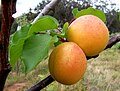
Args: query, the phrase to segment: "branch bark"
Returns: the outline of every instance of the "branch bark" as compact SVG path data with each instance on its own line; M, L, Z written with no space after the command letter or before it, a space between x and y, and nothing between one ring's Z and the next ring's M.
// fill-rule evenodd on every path
M116 34L118 35L111 37L108 43L108 44L105 49L110 48L115 44L120 41L120 34Z
M43 80L39 82L29 89L26 91L39 91L47 86L47 85L51 84L54 80L51 76L50 74L48 77L47 77Z
M49 76L44 79L36 84L28 90L26 91L39 91L54 81L55 81L50 74ZM112 37L111 37L108 43L108 44L105 49L110 48L115 44L120 41L120 34L117 35ZM95 58L99 56L98 54L97 56L91 57L87 57L88 60L92 58Z
M50 3L45 6L41 13L39 13L37 17L36 17L32 23L36 22L40 17L45 15L48 14L49 11L55 8L56 5L57 7L57 4L62 0L52 0Z
M14 19L12 18L12 14L16 12L16 7L15 9L16 5L16 0L2 0L2 21L0 35L0 91L3 91L4 86L6 79L8 75L11 70L11 67L8 60L8 47L9 43L10 31L12 23Z

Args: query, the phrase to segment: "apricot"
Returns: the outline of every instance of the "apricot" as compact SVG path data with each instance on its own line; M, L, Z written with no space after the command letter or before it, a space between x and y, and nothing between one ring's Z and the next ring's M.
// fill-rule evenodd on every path
M86 70L87 64L86 57L84 53L80 47L75 43L71 42L65 42L59 45L54 49L50 55L48 64L49 70L50 73L53 78L60 83L64 84L65 85L71 85L79 81L83 76Z
M100 52L104 50L108 42L109 38L109 33L108 29L102 20L97 17L93 15L85 15L83 16L82 16L78 18L70 24L69 28L68 26L67 39L68 41L77 43L82 49L86 55L87 56L95 56L99 54Z

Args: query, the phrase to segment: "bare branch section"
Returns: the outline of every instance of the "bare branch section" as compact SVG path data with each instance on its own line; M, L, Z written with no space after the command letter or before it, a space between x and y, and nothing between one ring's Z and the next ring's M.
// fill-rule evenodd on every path
M115 44L120 41L120 34L116 34L118 35L111 37L108 43L108 44L105 49L110 48Z
M26 91L39 91L54 81L54 80L51 76L50 74L48 77L47 77L43 80L39 82L28 90Z
M48 77L43 80L39 82L28 90L26 91L39 91L54 81L54 80L51 76L50 74ZM120 34L117 35L112 37L111 37L108 43L108 44L105 49L110 48L115 44L120 41ZM91 57L87 57L87 59L95 58L99 56L98 54L97 56Z
M45 6L41 13L39 13L37 17L36 17L32 23L36 22L40 17L45 15L51 10L55 8L55 6L62 0L52 0L50 3Z

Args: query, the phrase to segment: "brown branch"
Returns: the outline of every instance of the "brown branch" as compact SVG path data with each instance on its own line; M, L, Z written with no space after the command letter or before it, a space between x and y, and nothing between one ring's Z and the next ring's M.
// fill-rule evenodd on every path
M8 75L11 70L11 67L8 60L8 48L9 42L10 32L11 26L13 21L12 14L16 12L16 7L15 9L16 5L16 0L2 0L2 10L1 8L2 12L2 21L0 35L0 91L3 91L4 86L6 79Z
M26 91L39 91L45 87L53 82L54 80L51 76L50 74L48 77L47 77L43 80L39 82L29 89Z
M55 8L56 5L57 7L57 4L62 0L52 0L50 3L45 6L41 13L39 13L37 17L36 17L32 23L36 22L40 17L45 15L48 14L49 11Z
M118 35L111 37L108 43L108 44L105 49L110 48L115 44L120 41L120 34L116 34Z
M50 74L48 77L43 80L39 82L28 90L26 91L39 91L54 81L54 80L51 76ZM105 49L110 48L115 44L120 41L120 34L117 35L112 37L111 37L108 43L108 44ZM97 56L91 57L87 57L87 59L95 58L99 56L98 54Z

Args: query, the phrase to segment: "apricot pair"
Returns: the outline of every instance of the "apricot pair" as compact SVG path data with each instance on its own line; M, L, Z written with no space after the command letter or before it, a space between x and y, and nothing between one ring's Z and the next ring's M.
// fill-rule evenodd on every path
M108 42L109 37L109 33L107 28L105 24L97 17L92 15L86 15L79 17L79 18L72 22L68 28L67 36L67 40L70 42L66 42L59 45L54 49L50 55L48 64L49 66L49 70L52 77L57 81L61 83L66 85L70 85L75 83L79 81L83 76L86 70L87 66L86 56L93 56L97 55L102 51L103 51L106 46Z

